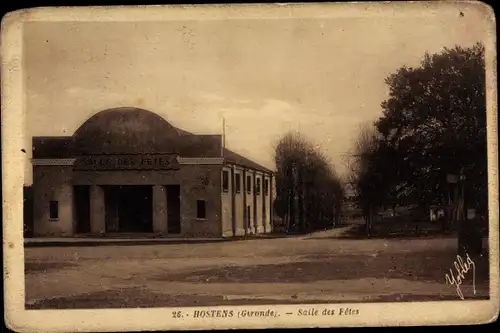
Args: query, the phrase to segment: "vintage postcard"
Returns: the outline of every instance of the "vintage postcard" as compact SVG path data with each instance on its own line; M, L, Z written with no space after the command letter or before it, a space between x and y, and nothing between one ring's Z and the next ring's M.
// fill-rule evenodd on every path
M480 2L434 2L194 5L125 7L34 8L13 12L2 18L1 58L4 266L6 320L10 328L18 332L119 331L485 324L498 318L499 296L496 24L493 9Z

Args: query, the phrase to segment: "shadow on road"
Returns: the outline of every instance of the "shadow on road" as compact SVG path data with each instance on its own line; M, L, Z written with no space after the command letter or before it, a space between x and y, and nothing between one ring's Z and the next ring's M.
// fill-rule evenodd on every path
M52 271L63 269L77 266L78 265L72 263L50 262L25 262L25 272L26 274Z
M428 251L426 252L389 254L391 253L382 253L375 255L344 255L340 256L312 255L302 257L303 261L287 263L249 266L225 266L185 273L172 273L156 276L155 279L165 281L180 281L194 283L306 283L327 280L341 280L375 278L398 279L443 283L445 282L445 275L453 267L453 263L456 258L455 253L447 251ZM476 267L476 283L488 282L489 272L488 258L483 256L475 259Z

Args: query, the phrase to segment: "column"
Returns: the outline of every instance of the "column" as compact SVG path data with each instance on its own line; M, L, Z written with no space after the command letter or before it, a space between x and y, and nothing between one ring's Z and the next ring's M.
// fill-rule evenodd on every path
M255 170L253 173L252 181L253 207L253 217L252 226L254 234L258 234L258 200L256 188L257 184L257 174Z
M73 190L73 186L67 183L64 184L62 184L58 191L57 195L57 199L55 199L59 201L59 210L60 228L62 235L69 236L73 236L75 231L74 222L76 220L73 213L74 209Z
M249 228L248 224L247 207L247 192L246 178L247 174L246 173L246 169L243 169L242 174L242 186L241 193L243 200L243 222L244 234L247 235L248 233Z
M91 233L99 235L106 233L105 220L105 205L104 192L103 188L97 185L92 185L90 188L90 215Z
M263 233L268 233L268 229L269 229L267 221L268 221L268 214L267 209L268 205L267 200L268 202L268 197L266 185L266 181L268 181L268 177L267 174L263 173L262 178L262 215Z
M235 165L231 166L231 173L230 171L231 179L231 213L232 211L231 218L231 227L233 235L231 236L236 236L236 228L237 230L236 223L236 207L235 196L236 192L235 175Z
M168 230L167 205L167 201L166 190L165 186L161 185L154 185L153 188L153 232L158 233L166 234Z
M269 217L269 228L267 231L268 233L272 232L274 225L273 221L274 217L274 197L273 188L274 190L273 184L274 180L274 175L270 173L269 178L269 205L268 209Z

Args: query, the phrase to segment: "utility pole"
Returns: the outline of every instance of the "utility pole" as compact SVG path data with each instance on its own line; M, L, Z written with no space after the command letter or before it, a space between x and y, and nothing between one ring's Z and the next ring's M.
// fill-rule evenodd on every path
M467 205L467 198L465 189L466 181L467 181L462 168L458 175L448 175L448 182L454 184L453 199L452 207L453 207L452 221L456 223L458 234L458 254L463 255L469 254L472 255L477 255L481 253L482 249L482 241L480 232L474 224L474 220L469 220Z
M225 143L225 139L226 135L225 134L225 119L223 116L222 121L222 134L221 151L221 157L224 157Z

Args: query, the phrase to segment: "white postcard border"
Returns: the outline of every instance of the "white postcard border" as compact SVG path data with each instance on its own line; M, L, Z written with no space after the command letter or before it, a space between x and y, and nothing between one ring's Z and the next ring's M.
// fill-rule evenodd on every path
M16 331L116 331L252 328L332 327L351 326L397 326L420 325L469 324L489 322L498 315L499 303L499 263L498 232L490 232L490 300L480 301L451 301L402 303L367 303L312 305L233 306L193 308L101 309L89 310L25 310L24 261L22 211L24 170L21 166L29 162L22 151L25 119L22 61L22 30L24 21L129 21L181 19L191 20L210 19L271 18L282 19L300 17L327 17L404 15L437 15L437 9L447 6L454 6L465 12L472 10L481 12L490 25L486 47L488 113L487 117L488 149L490 230L498 230L498 172L496 54L495 20L493 10L480 2L444 3L420 3L398 4L369 3L354 4L260 5L217 5L150 7L43 8L18 11L7 15L2 22L2 137L4 240L4 275L6 322ZM195 310L218 309L247 310L255 311L271 309L280 313L280 317L228 318L194 319L190 317L172 318L172 311L180 311L185 315ZM297 316L297 309L326 309L352 308L360 310L358 315L342 316ZM441 11L438 15L447 15L449 11ZM290 311L295 315L285 315Z

